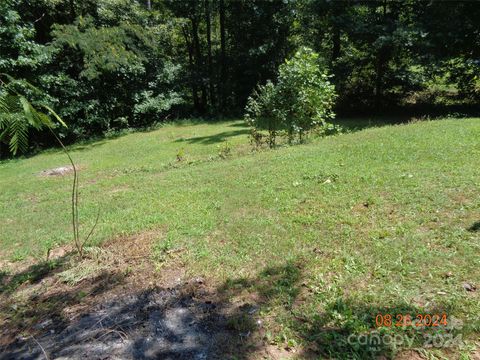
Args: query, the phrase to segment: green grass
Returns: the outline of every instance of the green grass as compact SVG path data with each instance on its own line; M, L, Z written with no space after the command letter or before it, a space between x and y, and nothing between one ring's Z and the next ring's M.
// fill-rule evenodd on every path
M72 155L80 167L80 215L84 231L94 222L98 208L102 214L93 240L97 243L123 235L158 229L157 259L168 267L168 258L160 254L172 248L185 248L181 256L189 274L201 275L225 285L225 291L256 293L262 298L262 316L274 315L266 336L272 342L292 346L316 342L324 353L346 353L361 357L371 350L346 344L346 335L360 333L373 327L377 312L421 313L443 311L464 321L466 334L479 334L480 292L466 292L461 285L466 282L480 285L480 233L477 225L480 220L480 119L447 119L373 128L323 139L314 139L309 144L253 153L249 151L247 130L240 122L188 125L169 125L148 133L138 133L72 148ZM69 164L60 151L49 151L33 157L0 163L0 233L1 257L19 260L27 256L43 257L47 248L70 242L69 190L71 177L43 177L38 174L43 170ZM231 147L231 155L224 159L218 155L226 139ZM185 159L176 161L178 153Z

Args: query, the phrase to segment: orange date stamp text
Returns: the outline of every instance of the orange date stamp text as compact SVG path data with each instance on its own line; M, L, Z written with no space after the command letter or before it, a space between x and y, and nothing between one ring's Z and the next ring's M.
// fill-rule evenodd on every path
M433 327L446 326L448 325L447 316L446 314L413 314L415 315L407 314L382 314L378 313L375 318L375 323L376 327Z

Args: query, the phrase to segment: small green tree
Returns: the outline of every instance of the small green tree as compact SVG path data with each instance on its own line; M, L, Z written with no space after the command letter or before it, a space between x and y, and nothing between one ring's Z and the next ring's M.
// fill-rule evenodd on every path
M319 62L319 55L308 48L301 48L294 56L279 67L279 73L277 85L280 107L284 123L291 141L296 134L301 142L304 140L304 135L314 128L321 126L325 126L327 121L334 118L333 106L336 97L334 85L329 80L329 76L326 70L321 70Z
M307 48L301 48L294 56L279 67L279 73L276 84L270 82L257 88L249 99L246 108L246 120L251 125L254 132L261 130L268 130L270 147L274 146L277 133L281 130L286 130L290 143L297 135L300 142L303 142L306 134L315 128L328 126L326 122L334 117L333 107L336 96L334 86L329 80L329 76L326 71L321 69L318 54Z
M278 88L269 80L265 85L260 85L248 99L246 107L246 113L245 117L247 122L252 128L252 136L257 143L261 141L261 136L258 132L258 130L268 130L268 135L267 142L271 148L275 146L277 133L282 129L282 119L279 111L278 97L276 93Z
M56 134L54 130L56 122L65 127L66 125L56 112L47 105L42 103L38 103L34 105L18 90L27 88L34 92L39 92L41 91L24 80L17 80L6 74L0 74L0 141L7 142L11 153L15 155L20 152L25 152L28 148L28 134L30 127L39 130L47 128L55 138L67 156L72 166L73 174L73 181L71 195L71 202L72 226L74 243L80 257L83 258L84 254L84 246L92 235L98 221L99 213L93 226L87 236L82 240L79 232L78 195L78 176L76 166L67 149ZM42 108L47 111L45 113L37 109Z

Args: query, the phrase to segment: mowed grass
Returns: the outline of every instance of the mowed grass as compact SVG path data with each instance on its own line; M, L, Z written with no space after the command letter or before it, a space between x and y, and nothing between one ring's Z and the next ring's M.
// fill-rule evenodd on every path
M480 119L447 119L379 127L322 139L312 139L308 144L251 153L246 130L241 121L206 124L167 125L153 132L129 134L115 139L72 147L72 156L80 167L80 216L84 232L88 231L100 208L100 220L93 237L94 243L151 230L159 231L153 253L160 271L169 266L169 249L183 249L178 255L188 274L208 278L235 293L257 294L262 300L262 316L269 319L265 336L270 342L291 347L315 343L321 353L365 357L371 348L347 343L347 336L374 328L376 314L445 312L462 320L466 340L478 338L480 306L479 291L465 291L465 283L480 287ZM46 177L38 174L43 170L69 164L60 151L49 151L33 157L0 163L0 253L3 258L17 261L29 256L44 257L47 249L70 242L70 176ZM230 155L223 156L225 147L231 147ZM384 331L411 331L392 327Z

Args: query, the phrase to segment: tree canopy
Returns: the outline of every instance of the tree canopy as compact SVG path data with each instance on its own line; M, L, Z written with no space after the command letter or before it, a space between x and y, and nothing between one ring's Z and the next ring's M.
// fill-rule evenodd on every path
M68 0L5 0L0 3L0 73L7 73L17 79L25 79L43 91L42 101L52 106L69 124L60 134L67 142L124 128L143 127L171 118L183 116L219 117L242 114L248 98L256 87L276 78L281 64L304 45L319 54L319 64L330 73L338 95L335 111L339 113L353 111L373 111L415 103L478 103L480 96L480 4L470 1L450 2L413 0L345 1L311 0L292 1L268 0L192 0L186 1L164 0Z

